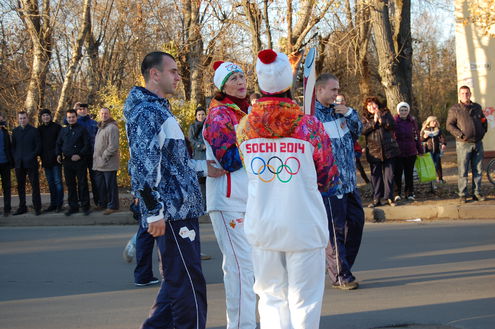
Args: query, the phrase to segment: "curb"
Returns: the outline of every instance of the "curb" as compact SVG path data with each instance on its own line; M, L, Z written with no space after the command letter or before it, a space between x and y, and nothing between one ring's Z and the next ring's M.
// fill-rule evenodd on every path
M400 205L395 207L385 206L373 208L364 208L365 220L369 222L379 222L399 220L412 220L416 221L442 219L460 220L465 219L495 219L495 205L491 204L480 205L458 205L454 204L438 205ZM0 227L11 226L76 226L99 225L137 225L130 212L123 211L108 215L104 215L100 212L93 212L88 216L78 213L71 216L66 216L62 213L58 213L43 214L39 216L29 213L17 216L0 217ZM206 223L210 222L208 216L202 216L198 219L200 223Z
M365 216L366 221L406 220L423 220L446 219L458 220L465 219L495 219L495 205L490 204L482 205L465 205L448 204L444 205L401 205L394 207L387 206L372 208L364 208Z

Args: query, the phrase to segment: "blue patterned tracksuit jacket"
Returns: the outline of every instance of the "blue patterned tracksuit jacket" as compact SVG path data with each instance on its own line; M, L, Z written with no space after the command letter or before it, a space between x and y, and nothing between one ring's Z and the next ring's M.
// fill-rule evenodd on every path
M336 186L336 188L321 194L325 196L342 195L353 191L357 188L356 177L356 169L354 149L354 143L359 137L361 133L362 125L356 110L349 108L349 110L345 115L337 114L333 107L326 107L316 100L315 115L323 124L327 133L330 137L332 144L332 149L337 166L339 171L341 184Z
M131 176L131 188L134 195L139 198L143 228L149 223L163 218L167 220L180 220L197 217L203 215L201 194L196 173L200 172L204 175L207 171L205 160L191 160L187 148L184 136L176 120L170 110L170 105L167 99L161 98L144 88L135 86L130 92L125 102L124 113L130 152L130 159L128 165L128 169Z

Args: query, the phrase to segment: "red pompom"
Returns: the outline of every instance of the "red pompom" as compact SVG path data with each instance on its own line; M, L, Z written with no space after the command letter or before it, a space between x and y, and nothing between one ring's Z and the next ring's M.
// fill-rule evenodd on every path
M267 64L273 63L276 59L277 55L277 53L271 49L267 49L259 52L258 57L262 63Z
M224 61L217 61L213 63L213 69L216 70L217 70L217 69L220 65L224 63Z

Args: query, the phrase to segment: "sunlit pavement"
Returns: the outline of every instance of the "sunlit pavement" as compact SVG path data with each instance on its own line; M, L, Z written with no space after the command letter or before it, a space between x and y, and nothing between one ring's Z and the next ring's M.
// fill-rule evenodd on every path
M367 224L360 253L356 262L354 272L361 284L360 289L353 291L341 291L332 289L327 281L320 328L333 329L365 329L396 325L421 324L435 324L468 329L495 329L495 220L471 221L443 221L412 223ZM80 328L109 328L116 329L137 328L146 316L157 292L158 287L136 288L132 283L133 264L124 263L121 251L137 227L127 226L44 227L0 227L0 328L12 329L43 328L65 329ZM210 224L201 224L202 252L212 255L213 259L202 262L208 285L208 328L225 328L225 311L221 267L221 256Z

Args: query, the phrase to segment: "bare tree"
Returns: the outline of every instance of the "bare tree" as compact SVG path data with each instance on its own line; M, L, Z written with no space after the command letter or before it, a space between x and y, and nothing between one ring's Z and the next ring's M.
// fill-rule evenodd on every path
M293 4L293 0L287 0L286 23L287 21L287 37L284 51L288 54L299 52L305 45L309 34L312 30L325 16L329 9L335 2L335 0L330 0L322 2L325 5L317 11L319 1L313 0L298 2L301 7L297 13L294 13ZM298 17L296 24L294 25L294 14Z
M411 4L410 0L395 0L394 2L387 0L371 0L371 8L372 26L379 64L379 73L389 107L404 101L411 103L412 99L411 83L412 79L412 48L410 22L410 14ZM393 8L394 13L392 17L389 15Z
M204 101L204 94L202 90L202 74L204 67L202 62L204 49L203 38L201 34L201 13L200 13L202 1L190 0L181 0L182 6L182 14L184 22L184 43L182 66L183 76L183 82L185 90L186 99L194 100L198 104L202 104Z
M80 28L78 35L74 42L72 52L72 56L65 77L60 94L54 117L57 122L61 118L63 109L66 105L67 101L67 94L71 85L72 80L75 73L80 60L82 56L82 50L84 42L89 31L90 25L90 20L91 0L84 0L83 5L83 10Z
M44 91L46 83L46 78L52 53L53 43L53 24L50 19L51 10L50 5L50 0L42 0L41 7L37 0L20 0L18 4L18 12L29 34L32 44L32 49L33 53L32 58L31 76L24 105L25 110L27 111L29 116L33 116L44 105Z
M90 104L94 104L96 100L97 91L104 85L102 71L100 65L100 47L107 35L111 33L110 24L111 22L110 17L112 10L114 7L114 0L109 0L100 5L98 16L91 14L96 11L91 9L88 13L89 17L88 22L88 33L86 33L85 46L89 61L89 72L87 82L89 90L87 101ZM140 7L137 7L137 18L142 23L142 11ZM95 31L97 22L98 32ZM93 23L93 19L95 19L95 24Z

